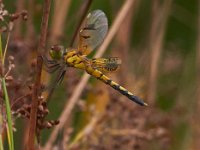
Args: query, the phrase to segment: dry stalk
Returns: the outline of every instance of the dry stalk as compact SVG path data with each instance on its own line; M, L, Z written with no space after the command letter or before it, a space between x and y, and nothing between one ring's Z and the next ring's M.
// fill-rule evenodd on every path
M120 27L118 33L117 31L116 39L116 43L114 48L112 48L116 50L114 51L113 52L113 56L121 56L119 57L123 60L123 64L122 62L120 69L121 70L119 74L118 75L120 84L121 82L123 86L129 86L127 85L128 83L127 76L129 64L129 55L130 55L128 51L130 50L130 44L132 29L134 28L133 25L133 17L138 9L138 7L141 1L136 1L136 2L133 8L129 11L129 15L126 18L123 23Z
M166 23L168 18L169 12L171 5L172 0L166 1L164 2L161 8L159 5L159 0L154 0L153 3L152 28L151 26L150 36L149 45L151 53L150 68L149 86L148 89L147 98L150 104L154 104L156 92L156 84L158 74L158 70L159 62L162 50L163 38L165 33ZM159 12L161 13L158 13Z
M139 138L146 138L147 134L143 132L138 130L139 129L107 129L110 135L111 134L113 136L126 136L130 135L135 136Z
M167 135L167 133L165 129L160 127L157 127L157 128L149 130L148 132L144 132L137 129L107 129L107 131L110 135L115 136L130 136L130 135L138 138L147 140L151 140L155 138L159 138L163 137Z
M64 127L65 122L67 122L72 111L72 110L77 102L90 76L86 73L85 73L81 79L81 80L77 86L76 87L73 94L72 95L68 100L68 103L66 103L65 107L60 117L59 116L60 123L59 125L55 127L50 136L44 148L45 149L47 150L51 148L55 140L60 129ZM133 2L135 2L135 0L126 0L124 4L118 14L108 34L100 48L98 50L95 56L94 57L96 58L101 57L110 43L126 16L129 10L132 8Z
M39 105L38 99L40 87L42 66L43 61L40 56L44 53L45 49L47 33L48 23L50 11L50 7L51 1L49 0L45 0L44 3L43 14L41 27L41 31L40 40L38 45L37 54L37 65L36 78L33 89L32 98L31 111L29 125L29 134L27 148L29 150L34 150L35 148L35 137L36 125L37 113L38 103Z

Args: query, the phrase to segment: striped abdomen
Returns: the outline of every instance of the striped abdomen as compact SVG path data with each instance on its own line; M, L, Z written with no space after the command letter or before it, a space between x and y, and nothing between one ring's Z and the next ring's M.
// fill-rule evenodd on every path
M113 81L108 77L98 70L91 68L93 67L88 66L86 69L87 73L95 77L105 83L109 85L113 88L118 91L122 94L126 96L131 100L135 102L140 105L145 106L147 106L147 104L142 100L138 97L134 95L126 89L115 82Z

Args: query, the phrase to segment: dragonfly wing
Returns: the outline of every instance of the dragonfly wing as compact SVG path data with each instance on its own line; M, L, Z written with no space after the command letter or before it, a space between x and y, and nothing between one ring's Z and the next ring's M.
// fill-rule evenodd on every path
M87 55L94 49L103 42L104 39L106 35L108 28L108 23L107 18L104 12L100 10L95 10L88 14L88 15L86 18L85 23L83 27L80 31L79 34L79 38L78 49L81 54Z
M120 59L117 57L111 57L109 58L95 58L91 60L91 64L92 68L97 69L100 71L105 72L113 72L119 69L119 68L121 64L121 59Z

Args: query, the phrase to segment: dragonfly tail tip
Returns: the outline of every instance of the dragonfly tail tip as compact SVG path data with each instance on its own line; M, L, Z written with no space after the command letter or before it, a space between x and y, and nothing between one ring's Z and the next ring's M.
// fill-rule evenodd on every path
M144 106L148 106L148 104L144 102L143 105Z

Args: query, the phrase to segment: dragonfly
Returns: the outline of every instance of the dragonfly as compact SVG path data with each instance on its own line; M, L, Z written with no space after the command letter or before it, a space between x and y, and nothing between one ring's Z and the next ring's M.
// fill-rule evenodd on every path
M65 48L61 45L53 45L49 51L50 58L49 60L46 56L42 56L46 67L46 69L49 73L58 72L58 73L55 85L61 83L65 75L66 70L70 67L80 69L86 71L90 75L96 78L106 84L110 86L114 89L127 97L132 101L142 106L147 106L147 104L141 99L130 92L126 89L115 82L107 76L106 77L105 73L113 72L119 69L121 63L121 59L117 57L101 58L96 58L90 59L87 57L95 48L101 44L106 36L108 29L108 20L105 14L102 10L94 10L87 15L85 22L79 33L79 37L78 44L77 48Z

